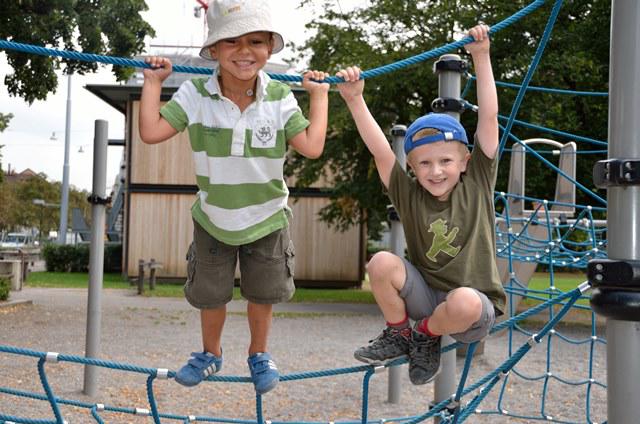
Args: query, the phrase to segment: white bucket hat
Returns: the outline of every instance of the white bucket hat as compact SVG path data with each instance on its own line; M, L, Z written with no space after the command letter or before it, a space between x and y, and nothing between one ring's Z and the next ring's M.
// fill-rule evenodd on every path
M268 0L214 0L209 3L207 14L208 36L200 52L201 57L208 60L215 60L210 56L209 47L219 41L224 39L235 38L251 32L264 31L273 33L273 48L272 53L276 53L284 48L283 36L274 29L271 18L271 11Z

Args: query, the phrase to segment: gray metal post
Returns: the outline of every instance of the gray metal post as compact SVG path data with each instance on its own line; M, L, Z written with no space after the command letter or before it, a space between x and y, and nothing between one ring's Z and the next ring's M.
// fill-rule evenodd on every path
M451 397L455 392L456 386L456 350L454 349L441 355L440 372L435 380L434 389L434 401L436 404ZM439 80L438 87L438 93L441 98L448 98L459 99L461 91L461 72L453 70L440 70L438 73ZM460 55L448 54L440 57L439 61L461 61ZM451 344L455 341L449 336L443 336L441 339L441 346L446 346ZM460 116L459 112L445 112L459 120ZM440 418L436 418L434 422L440 422Z
M64 162L63 167L63 178L61 192L61 199L60 220L57 243L60 244L66 244L68 213L69 183L69 157L71 130L71 97L72 75L70 72L67 79L68 87L66 107L65 134Z
M402 223L396 219L392 219L391 222L390 236L391 252L403 258L406 245L406 241ZM388 403L398 403L400 400L401 386L401 373L405 365L389 367L388 384ZM406 133L406 126L402 125L396 125L391 129L391 134L393 138L393 150L398 161L403 168L406 168L406 156L404 152L404 137Z
M619 158L640 159L640 99L638 91L640 84L640 3L636 0L613 0L612 5L609 91L609 158ZM640 403L638 399L640 391L640 322L607 319L606 330L607 342L607 372L608 422L612 424L628 424L637 423L640 416ZM608 255L609 259L640 260L640 185L609 187L607 192L608 244Z
M104 250L105 204L95 200L105 199L106 185L106 176L108 133L108 123L104 120L95 120L95 127L93 164L92 209L92 224L90 250L90 267L87 312L86 343L85 356L89 358L98 358L100 354L101 324L101 293L103 281ZM83 394L93 397L97 395L97 375L98 367L85 365Z

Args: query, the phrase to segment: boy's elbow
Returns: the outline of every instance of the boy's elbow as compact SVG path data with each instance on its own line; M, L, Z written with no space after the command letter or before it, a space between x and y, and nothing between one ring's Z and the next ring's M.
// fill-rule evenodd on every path
M140 129L140 138L143 143L148 144L155 144L164 141L151 132Z

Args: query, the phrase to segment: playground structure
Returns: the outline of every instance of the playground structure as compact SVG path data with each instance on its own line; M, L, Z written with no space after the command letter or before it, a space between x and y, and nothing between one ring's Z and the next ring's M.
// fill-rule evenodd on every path
M505 214L498 217L498 256L502 261L503 277L516 284L507 287L511 296L530 296L526 284L535 265L589 267L590 283L596 286L594 308L607 317L608 423L634 423L640 412L640 404L634 400L640 390L638 355L640 342L637 332L637 299L639 239L637 220L640 215L639 172L640 143L630 143L640 132L636 116L640 108L632 90L626 88L640 72L640 51L625 29L635 28L634 17L640 16L640 5L631 0L616 0L612 12L613 28L610 89L609 160L595 168L601 171L599 185L608 188L607 213L609 224L606 243L591 214L592 207L573 205L571 191L564 180L571 179L571 143L561 146L551 143L561 151L560 169L564 175L557 185L555 201L526 199L522 183L518 185L517 176L521 176L518 159L531 143L521 141L512 159L513 194L498 193L497 203L503 203ZM472 414L494 414L518 417L497 405L495 409L480 409L479 405L492 388L501 385L503 393L511 377L508 372L518 375L516 367L519 360L546 337L549 350L554 336L559 336L554 327L591 286L586 283L567 293L559 293L551 280L550 289L536 295L549 300L517 316L511 299L511 317L494 327L493 333L504 329L518 330L518 320L542 311L549 311L549 322L519 347L508 345L509 357L497 370L466 387L467 372L472 363L475 345L469 346L465 366L459 381L454 396L435 400L435 404L424 415L397 420L404 422L420 422L435 416L443 422L462 422ZM46 380L45 364L64 361L148 374L149 409L131 412L152 417L156 423L163 417L189 422L205 418L161 414L158 410L153 392L154 379L174 377L170 370L144 368L94 359L100 356L87 349L86 357L39 352L0 346L2 352L39 358L38 368L46 394L36 397L51 403L56 419L42 422L63 422L57 403L68 403L55 397ZM369 380L376 370L368 365L354 368L284 376L283 381L354 372L364 372L361 423L369 422L366 411ZM585 420L590 423L589 394L593 388L606 386L591 378L591 368L589 378L576 383L585 386L587 401ZM113 410L103 404L83 404L77 406L89 408L97 422L102 422L101 412ZM514 137L511 131L519 105L517 100L504 132L502 149L507 137ZM561 381L549 368L543 376L523 376L534 380ZM572 241L567 235L581 230L590 235L585 243ZM212 376L209 381L246 382L246 377ZM261 396L256 397L256 422L263 423ZM520 89L523 96L537 63L536 58ZM0 414L0 422L36 422L15 417L5 417ZM532 419L559 422L555 417L545 414L542 400L541 416ZM562 2L558 0L547 25L551 28ZM603 259L605 246L610 258L616 258L616 269ZM90 285L90 306L92 289L100 289L101 280L92 278ZM532 210L524 208L524 200L539 201L538 206ZM588 342L591 349L603 340L594 334ZM3 388L2 392L25 396L29 394ZM538 53L542 54L546 40L543 36ZM458 346L450 345L442 349L448 353ZM97 201L105 195L95 191ZM464 396L469 402L461 403Z

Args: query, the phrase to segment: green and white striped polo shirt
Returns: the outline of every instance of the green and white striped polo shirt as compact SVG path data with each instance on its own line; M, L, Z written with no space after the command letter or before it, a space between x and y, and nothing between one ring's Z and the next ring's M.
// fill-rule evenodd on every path
M271 80L267 74L261 71L258 77L256 100L242 113L234 103L222 95L215 71L211 78L195 78L182 84L172 98L159 112L177 131L188 129L195 166L196 178L199 191L192 209L193 218L215 238L229 245L240 245L252 242L288 225L287 215L290 211L287 205L288 191L283 175L283 169L288 140L308 127L309 122L303 115L289 86L283 83Z

